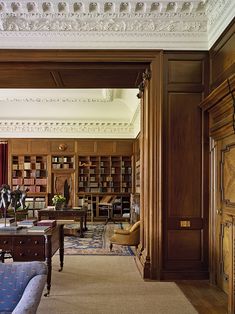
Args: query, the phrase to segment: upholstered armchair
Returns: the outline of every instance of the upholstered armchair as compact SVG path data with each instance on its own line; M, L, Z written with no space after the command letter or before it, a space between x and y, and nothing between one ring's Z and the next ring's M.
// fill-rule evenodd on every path
M37 310L41 297L47 278L47 267L45 263L41 262L34 261L32 262L24 262L2 263L0 265L0 313L3 314L11 313L16 314L35 314Z
M140 238L140 221L138 221L132 226L127 229L118 229L114 230L114 235L111 237L110 242L110 250L112 250L113 244L123 245L132 246L136 246L139 244Z

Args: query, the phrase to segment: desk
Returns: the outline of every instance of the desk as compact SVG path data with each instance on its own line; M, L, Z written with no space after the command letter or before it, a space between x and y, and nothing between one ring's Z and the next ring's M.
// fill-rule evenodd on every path
M11 255L14 261L22 262L23 261L45 261L47 265L48 269L47 284L47 292L44 296L49 296L51 285L52 261L52 257L59 248L60 250L60 272L63 268L64 252L64 240L63 225L61 224L50 230L45 233L40 232L34 233L30 233L27 228L20 229L16 231L10 231L8 230L4 231L0 230L0 250L10 252Z
M86 232L87 228L87 223L86 225L87 219L87 212L86 208L83 207L82 209L68 209L56 210L46 209L38 210L38 219L40 220L44 219L61 220L74 220L75 222L80 221L80 237L84 237L83 231L85 230Z

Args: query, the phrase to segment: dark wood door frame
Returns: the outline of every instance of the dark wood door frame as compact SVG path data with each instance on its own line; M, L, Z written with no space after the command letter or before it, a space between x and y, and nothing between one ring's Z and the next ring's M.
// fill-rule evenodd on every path
M47 88L56 88L68 87L78 88L82 86L63 86L63 76L62 79L59 72L62 68L66 70L75 68L82 67L84 72L90 68L98 67L101 72L109 65L113 63L113 71L121 66L125 73L136 67L142 69L149 67L151 74L151 79L147 84L141 108L141 117L142 122L141 129L141 149L142 151L141 160L141 241L138 250L138 254L136 258L137 265L143 277L151 279L160 279L162 252L161 246L162 240L162 164L162 73L163 55L161 51L129 50L0 50L0 74L3 70L2 78L0 80L0 88L6 87L6 82L8 82L8 88L27 87L27 81L22 87L17 76L15 79L9 70L20 69L22 72L22 80L24 80L24 72L40 69L49 70L54 79L53 84ZM118 87L126 87L129 83L127 82L125 86L118 85ZM44 87L42 83L39 87Z

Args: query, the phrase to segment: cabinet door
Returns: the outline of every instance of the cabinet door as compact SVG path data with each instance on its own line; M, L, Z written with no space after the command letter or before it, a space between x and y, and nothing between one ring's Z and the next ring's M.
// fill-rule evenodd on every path
M53 178L52 180L53 184L52 189L52 195L56 194L60 194L65 196L66 200L66 206L71 207L75 206L74 205L74 173L68 172L62 172L58 173L54 173L52 174Z
M216 165L217 173L216 177L215 193L216 197L215 201L216 219L216 251L218 252L217 257L217 282L219 287L229 294L229 286L231 285L232 275L231 271L232 269L232 257L231 253L232 243L232 222L226 214L227 210L235 209L235 135L217 142L217 160Z

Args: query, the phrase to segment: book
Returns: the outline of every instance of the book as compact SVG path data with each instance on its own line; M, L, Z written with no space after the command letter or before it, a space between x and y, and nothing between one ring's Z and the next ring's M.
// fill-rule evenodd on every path
M56 225L56 220L41 220L37 222L37 226L46 226L55 227Z
M28 229L28 233L35 233L40 232L38 233L44 232L44 233L51 229L51 227L49 226L34 226Z
M35 225L37 221L37 219L25 219L27 220L23 220L18 222L18 226L27 227L31 227Z

